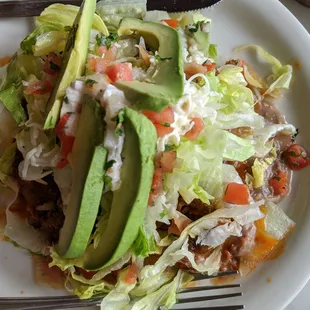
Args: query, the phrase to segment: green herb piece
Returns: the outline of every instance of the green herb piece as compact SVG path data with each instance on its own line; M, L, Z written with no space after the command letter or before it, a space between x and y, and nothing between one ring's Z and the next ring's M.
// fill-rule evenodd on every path
M100 35L96 35L96 41L98 46L105 46L109 49L111 47L112 43L117 42L119 38L117 33L113 32L112 31L109 35L109 36Z
M122 134L122 125L125 119L125 113L124 109L120 109L122 110L119 110L118 114L113 118L112 117L112 121L115 121L116 123L115 132L116 136L121 136Z
M96 81L91 79L86 79L85 84L86 86L90 87L99 82Z
M166 152L173 151L176 149L176 146L171 144L166 144L165 146L165 150Z

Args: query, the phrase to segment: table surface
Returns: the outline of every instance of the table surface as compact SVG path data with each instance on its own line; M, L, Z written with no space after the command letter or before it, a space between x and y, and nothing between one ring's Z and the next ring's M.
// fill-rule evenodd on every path
M295 16L304 26L308 31L310 34L310 8L308 8L299 4L299 3L294 0L280 0ZM304 288L292 302L285 310L309 310L310 308L310 280L307 285ZM272 310L279 310L277 309L269 309Z

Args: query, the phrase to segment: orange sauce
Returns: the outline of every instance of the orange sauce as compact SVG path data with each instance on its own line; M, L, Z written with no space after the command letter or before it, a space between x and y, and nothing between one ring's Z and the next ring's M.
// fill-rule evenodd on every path
M294 65L297 70L301 69L301 63L297 60L295 60L294 63Z
M267 278L267 283L271 283L272 281L272 279L271 278Z
M0 58L0 67L2 67L9 63L11 61L12 57L10 56L7 56Z

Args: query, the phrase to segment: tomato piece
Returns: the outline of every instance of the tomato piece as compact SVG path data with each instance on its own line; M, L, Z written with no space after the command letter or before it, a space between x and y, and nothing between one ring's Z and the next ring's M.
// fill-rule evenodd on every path
M206 67L206 68L208 72L212 71L216 69L216 64L214 63L207 63L203 65Z
M174 128L172 127L167 126L159 124L154 124L155 128L156 128L157 134L158 137L162 137L168 134L173 132Z
M92 57L90 57L87 62L87 66L89 70L95 72L96 68L96 58Z
M104 55L107 51L107 48L105 46L101 46L98 48L98 52L99 56L100 56Z
M175 167L176 159L176 151L171 151L167 152L162 152L160 162L162 169L163 172L167 172L171 173L172 172L174 167Z
M7 56L0 58L0 67L2 67L9 63L11 61L12 57L10 56Z
M110 61L104 59L98 58L96 59L95 60L95 72L98 73L104 73L109 65L110 63Z
M176 19L163 19L165 20L161 20L164 21L169 27L170 25L170 27L175 29L178 28L179 24L179 21Z
M203 120L199 118L193 118L192 121L194 124L192 128L187 132L186 131L185 137L186 137L191 140L195 140L203 129L204 129L205 126Z
M162 189L163 177L163 172L161 167L157 167L155 170L153 177L150 194L149 197L149 205L150 205L154 202L154 198L160 193L161 193Z
M190 63L188 63L184 65L184 70L187 79L194 75L199 73L204 74L206 74L208 71L207 67L203 65L198 64L194 62Z
M137 268L136 264L132 264L127 271L127 273L125 277L124 282L128 284L132 284L135 283L135 282L137 278Z
M43 81L38 81L31 83L30 83L24 91L25 94L31 94L42 95L47 94L51 92L53 87L51 83L50 82L46 80L41 80Z
M180 216L177 218L172 220L172 222L168 229L168 234L180 235L185 228L191 223L192 223L192 220L191 220L185 216Z
M272 177L269 181L269 184L272 188L275 195L277 196L286 194L288 189L288 173L285 171L280 171Z
M292 144L285 152L284 150L283 156L288 166L291 170L297 171L302 169L310 165L310 159L307 153L303 147L297 144Z
M142 113L150 120L155 124L162 124L167 123L172 124L174 121L174 115L172 107L169 106L161 111L162 112L155 112L148 110L144 110Z
M61 148L60 157L61 157L56 167L60 169L63 168L69 163L67 159L68 155L72 152L73 145L75 140L75 137L71 136L67 136L65 133L65 127L71 115L67 114L64 114L61 118L56 127L56 134L60 140L61 144Z
M240 205L245 205L249 204L249 198L250 196L248 187L244 184L234 183L229 183L226 190L224 197L224 202Z
M110 61L111 62L116 60L117 48L115 45L112 45L106 52L103 59L107 61Z
M57 55L54 53L49 53L44 63L43 70L46 73L51 75L55 75L59 72L61 67L62 61L61 57Z
M108 66L105 72L110 79L112 83L116 82L117 81L131 81L133 80L132 71L132 65L129 63L115 63L115 64Z

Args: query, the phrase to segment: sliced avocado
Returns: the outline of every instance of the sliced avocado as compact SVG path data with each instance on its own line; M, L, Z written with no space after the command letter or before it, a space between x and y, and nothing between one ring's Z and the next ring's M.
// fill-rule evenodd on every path
M51 129L55 128L59 118L63 97L64 99L65 92L70 83L79 77L84 73L87 57L90 34L96 7L96 0L84 0L70 31L63 56L63 63L59 77L47 104L46 113L47 111L47 117L44 125L44 129Z
M86 97L86 101L83 104L75 140L72 152L72 166L73 180L69 204L66 211L64 225L60 232L60 237L56 249L57 253L62 257L69 258L76 258L81 256L87 246L98 212L104 184L104 167L106 163L107 155L107 151L102 145L104 128L102 111L100 105L93 99Z
M119 189L114 192L110 215L107 226L100 239L95 249L93 244L89 246L84 255L84 268L88 270L96 270L104 266L111 265L125 254L131 246L136 238L143 221L148 202L148 197L150 192L154 169L154 160L157 136L154 125L142 114L130 108L125 108L125 119L124 124L125 138L122 156L124 159L121 171L121 185Z
M124 18L121 22L118 32L119 36L126 35L135 35L143 37L147 45L155 51L158 51L158 55L164 60L160 60L157 66L156 73L151 77L150 82L131 81L123 82L117 82L116 86L123 90L127 99L136 105L138 109L146 109L156 111L160 111L167 106L176 103L183 94L184 84L184 79L182 53L182 48L179 35L175 29L158 23L148 22L144 22L138 19L132 18Z

